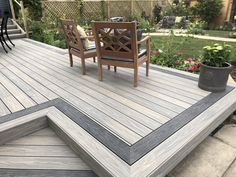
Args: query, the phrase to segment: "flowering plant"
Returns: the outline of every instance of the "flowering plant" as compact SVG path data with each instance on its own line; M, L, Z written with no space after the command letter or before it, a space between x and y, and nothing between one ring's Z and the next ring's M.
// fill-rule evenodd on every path
M164 53L164 51L160 49L156 50L153 50L152 52L151 59L151 63L173 68L190 72L194 73L198 73L199 71L200 64L198 62L191 58L187 58L187 59L184 58L182 53L180 52L178 52L172 55L167 57Z
M199 64L198 62L193 60L192 58L187 58L189 59L186 59L184 63L185 65L185 71L191 72L193 73L197 73L201 70L199 70L200 66L200 62Z
M178 38L178 45L176 45L176 38L173 34L171 35L170 35L166 41L166 43L162 45L163 46L158 45L158 41L152 40L152 44L151 49L152 47L151 58L151 63L159 65L186 71L196 73L200 72L199 71L199 65L197 61L196 61L192 58L187 58L186 60L186 57L183 52L184 50L184 46L186 46L189 42L187 38Z
M216 43L217 44L215 44L211 46L205 46L203 49L203 54L201 58L201 62L209 66L216 67L222 67L227 66L224 64L230 60L231 52L232 54L231 48L233 48L229 45L225 44L221 45Z

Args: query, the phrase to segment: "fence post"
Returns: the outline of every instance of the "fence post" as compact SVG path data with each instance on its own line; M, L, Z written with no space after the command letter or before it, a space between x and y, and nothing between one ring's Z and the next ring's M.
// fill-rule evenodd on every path
M26 33L26 37L29 38L29 35L27 22L27 18L25 14L24 6L23 1L20 1L21 11L24 24L25 31Z
M134 15L134 0L131 0L131 15Z
M41 0L40 3L41 1L41 8L42 12L41 10L42 16L43 17L45 17L44 9L45 7L45 1Z
M13 2L12 0L8 1L10 2L10 7L13 20L16 21L15 13L14 9Z
M110 0L107 0L107 14L109 20L110 18Z
M151 0L150 3L150 19L154 18L153 17L153 11L152 13L153 7L153 0Z

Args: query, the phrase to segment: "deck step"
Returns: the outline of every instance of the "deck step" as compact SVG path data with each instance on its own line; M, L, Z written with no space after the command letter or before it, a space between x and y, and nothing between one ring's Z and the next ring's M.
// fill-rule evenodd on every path
M47 177L52 176L56 176L60 177L64 176L71 177L79 176L94 177L98 176L84 163L82 159L77 156L53 131L49 128L41 129L41 130L29 135L7 143L4 145L0 146L0 176L13 176L11 177L25 176L29 177L34 176L43 176Z
M13 25L13 23L11 19L9 20L8 21L8 25ZM0 19L0 25L2 23L2 19Z
M26 33L21 33L19 34L9 34L10 39L18 39L25 38L26 37Z
M17 39L24 38L26 37L26 33L24 32L19 28L18 27L16 23L15 23L10 19L9 18L7 27L9 36L11 39ZM0 23L1 25L1 21L2 21L0 18Z
M17 29L17 26L14 24L9 24L11 25L7 25L7 28L8 30L13 29Z
M19 29L9 29L8 32L9 36L11 34L20 34L21 32L21 30Z

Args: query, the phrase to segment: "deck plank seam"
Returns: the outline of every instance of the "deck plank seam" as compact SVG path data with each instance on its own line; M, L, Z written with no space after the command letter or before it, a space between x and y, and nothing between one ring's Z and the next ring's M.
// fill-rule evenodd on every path
M3 68L5 69L16 77L18 81L19 81L19 80L25 84L27 84L27 87L31 87L29 88L33 90L26 90L29 91L35 91L36 92L43 97L48 101L50 99L47 98L38 91L36 90L31 86L14 73L7 68ZM12 78L9 78L3 71L2 74L6 77L12 82L26 94L38 104L35 99L31 97L33 96L31 96L24 90L18 85L14 82ZM0 70L1 72L1 68Z
M161 106L161 105L160 104L160 106ZM166 107L165 106L165 108L166 108Z
M4 75L5 74L1 72L1 73L4 77L8 79L9 83L10 81L11 83L12 84L16 87L26 96L31 100L34 104L35 105L38 103L36 102L27 94L19 87L7 77ZM12 94L22 105L23 106L25 107L23 108L28 108L17 98L16 97L9 89L6 89L8 88L4 86L6 85L2 84L5 88L5 89L9 90L7 91Z
M57 83L56 85L62 89L65 89L61 87L60 87ZM75 96L79 99L80 99L78 96L73 94ZM29 69L31 69L29 67L25 66L26 67ZM39 76L42 77L46 79L44 76ZM123 125L128 128L127 126L123 124ZM105 112L104 115L105 113L108 117L109 115L108 116ZM113 119L116 121L118 120ZM123 123L119 122L120 123L122 124ZM22 59L24 60L23 57ZM90 104L89 102L88 104ZM105 102L104 104L106 104ZM22 72L23 72L23 71L22 70ZM48 81L49 81L49 80L48 79ZM54 82L54 84L55 84L55 83ZM71 84L71 86L72 86L72 85ZM69 92L68 91L68 93L69 93ZM91 106L92 106L92 105L91 104ZM96 107L96 109L97 109L97 108ZM144 126L145 126L145 125L144 124ZM129 127L129 129L130 129L130 128Z
M61 60L63 63L68 64L65 60ZM47 51L45 52L50 52L51 54L51 51ZM62 57L61 55L58 56ZM42 54L40 53L39 53L37 54ZM51 57L56 57L54 56L53 56ZM30 46L32 47L34 46ZM54 52L53 54L55 54ZM89 60L88 62L90 62ZM28 46L27 45L27 47L28 47ZM33 49L34 48L32 48L32 49ZM57 53L57 55L58 55L58 54ZM63 58L64 58L65 57L63 57ZM58 58L57 57L57 59L58 59ZM60 58L59 57L59 59L60 59Z

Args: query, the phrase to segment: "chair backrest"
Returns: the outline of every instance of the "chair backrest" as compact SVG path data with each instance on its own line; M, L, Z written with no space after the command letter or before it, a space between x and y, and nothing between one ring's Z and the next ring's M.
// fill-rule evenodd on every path
M138 54L137 45L137 32L136 30L137 26L135 22L92 22L93 27L93 31L95 38L97 50L98 57L103 58L110 58L124 61L125 60L132 61L136 59L137 59Z
M67 44L69 48L74 48L78 50L83 51L84 49L82 41L80 37L80 35L75 22L73 20L69 20L61 19L61 23L64 33Z

